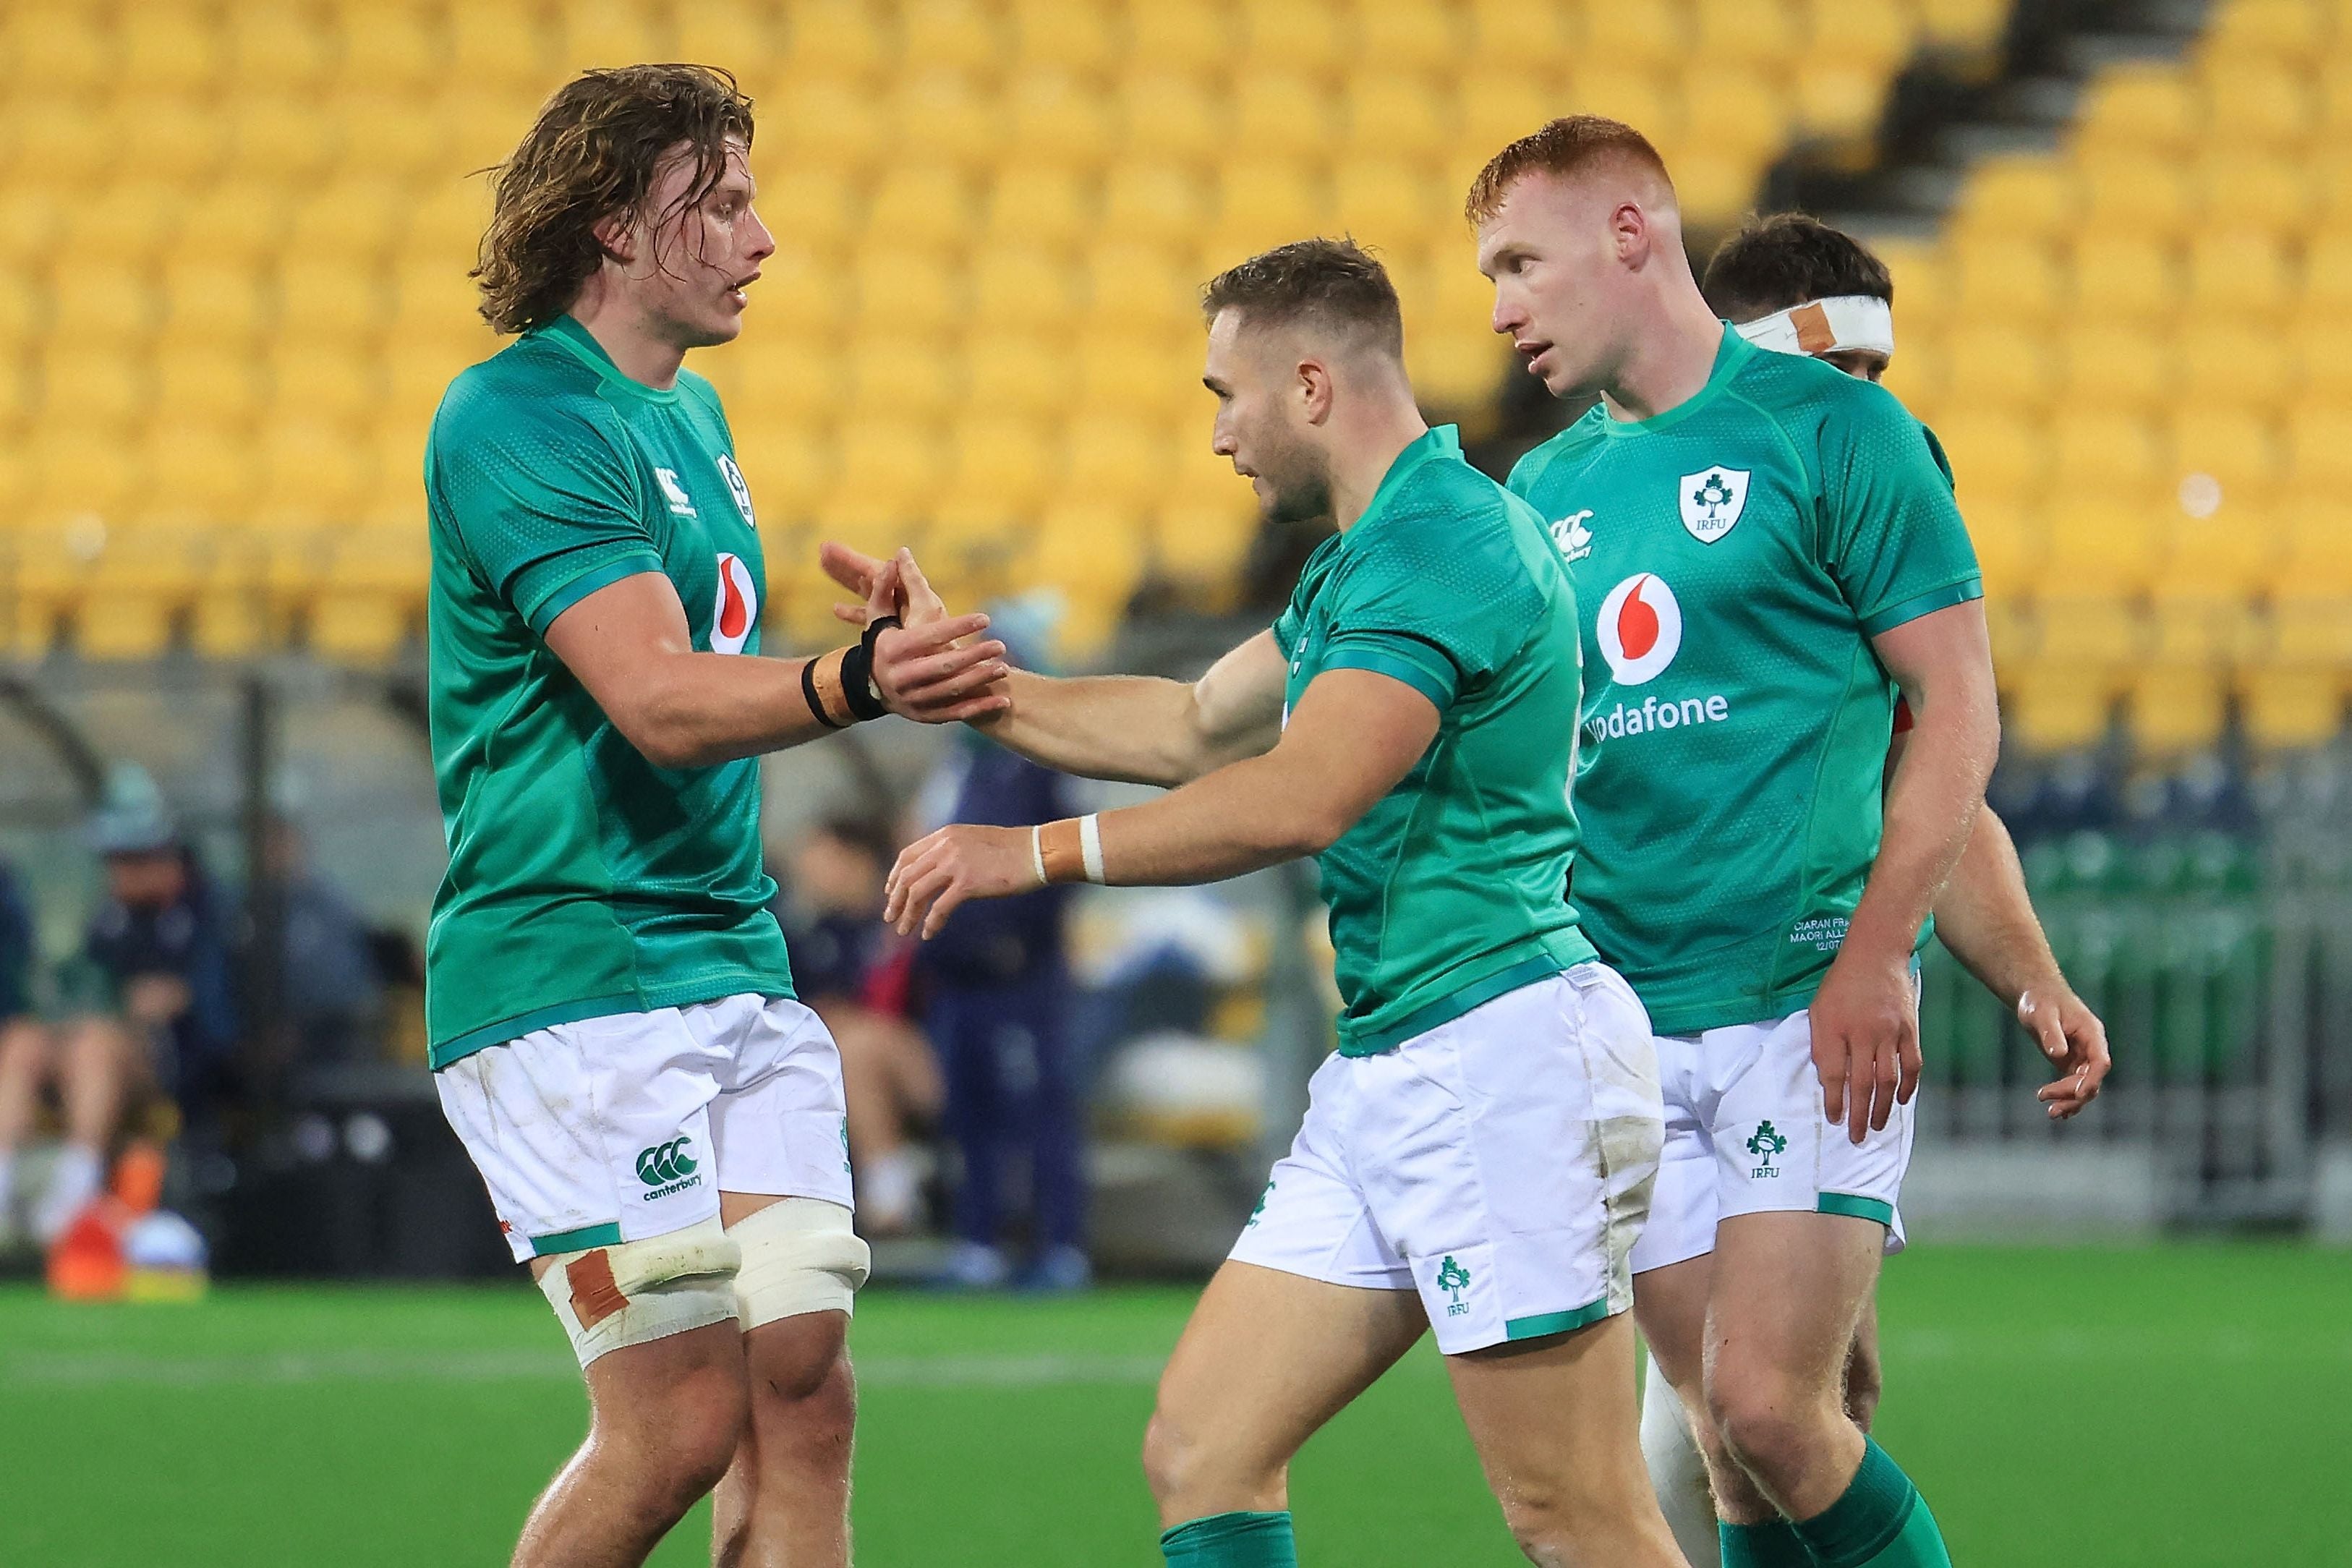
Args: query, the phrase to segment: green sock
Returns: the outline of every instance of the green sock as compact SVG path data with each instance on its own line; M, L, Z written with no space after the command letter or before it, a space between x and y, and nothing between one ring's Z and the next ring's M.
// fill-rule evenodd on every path
M1718 1522L1720 1568L1814 1568L1815 1559L1790 1524L1779 1519L1756 1526Z
M1909 1479L1875 1442L1866 1438L1864 1459L1844 1494L1820 1515L1796 1523L1793 1530L1824 1568L1950 1568L1950 1555L1927 1505Z
M1297 1561L1290 1513L1284 1511L1231 1511L1192 1520L1167 1530L1160 1538L1160 1550L1171 1568L1297 1568Z

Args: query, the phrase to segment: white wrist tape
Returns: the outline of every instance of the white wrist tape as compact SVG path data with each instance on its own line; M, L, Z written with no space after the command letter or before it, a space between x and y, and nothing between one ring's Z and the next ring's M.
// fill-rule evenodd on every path
M1733 328L1743 339L1766 351L1814 357L1830 353L1858 350L1876 352L1892 358L1895 349L1891 310L1887 302L1870 296L1840 296L1802 303Z
M1033 871L1040 887L1046 886L1047 873L1043 855L1042 837L1042 825L1033 826L1030 847Z
M1085 876L1088 882L1101 886L1106 881L1098 815L1090 813L1079 817L1080 846Z

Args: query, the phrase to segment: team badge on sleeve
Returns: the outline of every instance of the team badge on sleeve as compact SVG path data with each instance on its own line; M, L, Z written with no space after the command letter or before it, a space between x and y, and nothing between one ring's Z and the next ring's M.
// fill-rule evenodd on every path
M710 651L726 654L740 654L758 618L758 593L747 563L732 552L721 552L718 558L718 588L710 632Z
M1687 531L1703 544L1712 544L1727 533L1740 519L1751 476L1748 470L1730 470L1718 466L1682 477L1679 482L1680 516Z

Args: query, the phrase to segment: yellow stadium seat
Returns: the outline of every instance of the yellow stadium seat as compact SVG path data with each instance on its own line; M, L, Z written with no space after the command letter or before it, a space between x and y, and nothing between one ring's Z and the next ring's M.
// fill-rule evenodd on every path
M143 5L123 8L118 15L114 42L113 75L121 87L136 93L191 92L208 89L221 75L224 63L221 31L198 11L168 5Z
M2352 405L2331 405L2303 402L2290 414L2285 430L2290 472L2297 486L2317 495L2332 490L2338 495L2352 496Z
M2089 225L2149 235L2168 235L2187 227L2192 210L2188 181L2179 163L2157 154L2135 151L2108 153L2099 147L2084 148L2078 162L2085 195L2085 212Z
M1462 80L1457 97L1461 114L1458 142L1482 160L1508 142L1532 132L1570 108L1565 89L1557 81L1526 70L1499 68L1484 57L1477 69ZM1458 211L1464 191L1455 189L1450 206Z
M113 168L118 128L109 125L85 105L68 99L48 96L57 90L45 80L38 81L39 97L28 92L11 104L6 132L14 150L15 178L72 191L87 188Z
M184 185L142 174L67 205L57 230L58 243L63 250L144 267L154 255L168 249L190 205Z
M2080 749L2096 744L2106 736L2113 696L2107 683L2086 679L2084 668L2067 659L2027 663L2011 677L2005 710L2005 728L2027 752L2045 753Z
M2319 53L2326 40L2326 0L2226 0L2211 8L2199 51L2210 61L2279 59L2289 61L2306 59Z
M1978 498L1963 477L1959 493L1964 519L1983 574L1985 589L1989 596L2004 599L2027 594L2038 581L2047 544L2046 533L2011 500Z
M201 260L249 267L260 258L279 253L289 204L278 189L239 178L215 184L207 197L189 209L173 249L174 259Z
M2220 742L2226 715L2222 680L2213 669L2192 665L2158 664L2140 671L2132 683L2126 708L2131 733L2142 748L2160 758L2207 749Z
M159 97L142 101L139 111L110 129L109 150L127 166L146 176L200 183L219 166L229 151L229 129L214 106L199 100Z
M543 14L534 7L474 5L450 6L446 18L449 68L453 77L475 86L544 95L562 79L562 69L554 61Z
M254 363L242 350L174 343L171 352L159 354L156 362L153 414L159 423L241 424L253 418L260 404L260 384Z
M739 458L763 523L805 520L813 516L814 505L831 480L835 456L829 440L821 438L803 423L794 422L773 426L737 424Z
M1620 120L1643 132L1674 163L1680 146L1685 119L1683 98L1674 75L1632 60L1620 64L1614 56L1602 56L1589 51L1579 56L1564 86L1564 100L1554 112L1596 113ZM1675 169L1678 185L1685 182L1678 161Z
M2300 230L2309 220L2313 195L2310 172L2300 159L2285 159L2264 152L2216 148L2199 157L2193 177L2202 225L2210 229L2278 235Z
M1056 336L1069 326L1076 302L1074 282L1068 269L1055 258L1034 250L991 249L980 253L973 265L971 321L974 331L1028 331Z
M421 89L441 78L450 64L433 16L420 7L373 4L367 0L350 0L335 8L341 38L341 77L356 87ZM536 74L535 46L522 61L499 57L500 45L512 39L511 36L474 44L461 51L455 62L457 75L477 80L510 79L520 66ZM503 18L480 14L505 11L505 6L459 6L459 16L473 18L459 28L461 36L471 40L479 27L498 28Z
M379 275L372 269L331 264L331 258L298 252L278 279L278 305L276 325L280 334L295 334L309 342L329 341L341 345L381 331L387 303Z
M586 68L630 64L651 59L673 58L666 30L650 9L625 0L569 0L553 13L554 32L553 60L561 75L568 76Z
M1992 50L1997 47L2001 31L2009 20L2015 0L1918 0L1918 8L1924 37L1931 43L1956 49Z
M850 324L858 331L947 335L961 326L967 305L963 269L954 258L943 253L926 253L887 245L866 247L852 258L846 269L826 281L836 291L851 283L856 308ZM765 277L757 288L766 288Z
M2176 411L2169 431L2172 463L2177 484L2197 474L2208 475L2220 481L2223 497L2266 497L2281 478L2282 465L2270 421L2259 412L2214 398L2193 401Z
M2187 539L2176 541L2174 553L2153 584L2148 607L2149 657L2154 661L2227 667L2262 655L2266 641L2267 626L2255 614L2249 595L2266 584L2262 574L2275 567L2274 554L2241 552L2230 541L2244 536L2211 529L2195 537L2196 541L2223 544L2218 556Z
M2218 145L2264 149L2277 153L2306 141L2315 128L2317 104L2303 73L2263 63L2228 66L2210 65L2204 73L2205 104L2203 136Z
M2344 701L2338 674L2329 668L2291 667L2257 668L2241 676L2242 710L2248 739L2264 750L2295 749L2324 744L2335 738L2344 717ZM2352 619L2352 603L2336 606L2338 614Z
M1139 58L1153 68L1125 82L1115 96L1121 120L1120 141L1123 152L1130 157L1205 163L1225 137L1223 116L1197 77L1164 68L1161 62L1148 55Z
M260 488L255 451L232 426L199 422L203 410L192 410L150 433L143 472L147 497L140 511L154 522L218 524L234 521Z
M1152 69L1203 71L1219 68L1232 51L1234 39L1231 15L1225 8L1192 0L1154 0L1151 4L1132 7L1128 14L1127 58L1131 64Z
M2162 401L2172 385L2174 361L2169 342L2144 324L2094 321L2076 325L2063 336L2057 387L2060 399L2071 407L2147 410Z
M1421 76L1397 73L1352 75L1342 98L1343 144L1352 154L1433 162L1452 144L1454 135L1455 108L1450 97Z
M1091 223L1086 190L1066 168L1023 165L1002 170L989 196L984 250L1009 244L1046 246L1063 250L1073 247L1089 232Z
M1454 7L1444 0L1359 0L1355 6L1355 50L1358 68L1369 73L1450 68L1469 41Z
M282 201L289 188L320 175L342 155L341 121L306 103L284 95L256 93L240 97L215 112L226 135L226 162L231 177L268 190L273 201Z
M387 342L396 350L407 344L461 364L487 357L498 346L479 314L480 294L460 261L429 266L413 264L391 275L390 299L383 320Z
M2083 197L2072 170L2064 162L2042 154L2008 154L1988 158L1976 165L1964 186L1954 216L1960 225L1982 232L1982 243L1997 245L2025 239L2049 241L2060 237L2078 214Z
M304 336L278 341L268 359L268 416L271 420L289 417L332 421L354 428L378 411L383 399L380 361L375 356L331 342L319 342Z
M2162 462L2153 429L2142 419L2120 410L2060 408L2053 424L2053 480L2056 488L2094 495L2112 496L2144 493L2163 481Z
M50 278L50 338L71 344L79 353L104 353L144 334L155 324L154 294L142 275L125 267L64 258Z
M2283 246L2268 236L2252 233L2208 233L2199 234L2188 247L2187 305L2200 313L2225 314L2239 320L2271 321L2284 314L2294 301L2294 274Z
M307 6L248 0L223 10L225 68L237 82L268 82L281 89L310 89L324 79L333 58L333 40L314 12Z
M860 170L882 158L887 151L881 100L862 84L845 77L805 77L795 75L775 96L767 116L772 123L789 126L789 153L795 163Z
M1427 235L1442 231L1451 237L1461 235L1458 204L1419 166L1390 160L1360 159L1345 162L1334 169L1331 184L1334 227L1374 247L1394 267L1399 253L1416 248ZM1467 267L1466 247L1458 259Z
M973 207L969 188L955 168L948 165L915 163L890 167L874 190L862 237L870 245L925 250L960 247L971 233Z
M1982 498L2000 502L2016 500L2036 490L2045 472L2047 454L2036 426L2018 409L1962 405L1939 420L1935 428L1954 467L1962 496L1971 504Z
M385 177L404 183L450 176L457 166L451 151L454 128L442 105L410 94L373 92L349 96L337 106L334 116L341 123L341 157L346 167L362 175Z
M693 5L677 7L673 15L677 58L719 66L732 71L756 91L763 85L781 44L770 10L751 0L696 0Z
M2142 324L2168 318L2177 308L2180 291L2179 272L2170 248L2154 237L2118 230L2098 230L2078 236L2072 256L2073 290L2072 313L2077 321Z
M144 411L152 395L152 378L146 360L125 351L93 353L84 351L67 339L54 339L38 362L43 416L46 420L84 427L120 429L131 424Z
M0 363L11 363L19 345L37 335L45 323L46 314L41 299L42 288L30 269L0 263Z
M1682 5L1595 4L1582 8L1581 58L1592 61L1607 61L1611 66L1640 68L1677 68L1688 58L1693 47L1689 13Z
M1802 16L1803 60L1860 65L1877 75L1882 87L1911 52L1917 34L1918 19L1910 7L1877 0L1801 0L1798 8Z
M1034 333L1024 331L975 337L966 343L965 406L984 413L1032 418L1050 418L1063 410L1068 399L1066 363L1056 349Z
M1108 157L1115 143L1116 119L1109 100L1095 87L1057 69L1024 73L1009 84L1003 110L1006 121L1003 156L1011 163L1093 168Z
M58 92L93 89L112 80L116 71L115 47L96 8L12 4L0 11L0 56L19 81Z
M2269 410L2286 403L2294 392L2294 363L2292 348L2275 330L2216 310L2193 314L2185 325L2175 348L2183 392L2189 399L2225 401L2236 406Z
M985 167L993 162L1003 141L1004 121L999 106L961 74L934 69L910 79L893 100L889 111L897 132L893 156L949 162L969 168Z
M2074 479L2063 472L2058 485L2045 501L2042 515L2046 544L2041 569L2051 594L2061 596L2085 594L2124 595L2144 591L2162 566L2168 537L2163 513L2146 499L2146 488L2105 487ZM2045 636L2045 652L2054 647Z
M961 422L951 437L953 453L946 486L947 496L961 515L1015 518L1033 514L1043 503L1056 477L1056 455L1034 420L986 416Z
M846 343L843 358L846 372L847 416L938 416L954 404L961 390L952 356L941 353L935 337L908 331L886 321L876 324Z
M1703 81L1690 81L1683 95L1685 115L1683 132L1685 149L1748 158L1759 164L1783 143L1791 117L1791 104L1781 82L1761 70L1745 68L1725 61L1708 69Z
M1139 515L1084 503L1054 508L1032 539L1023 576L1062 591L1066 600L1060 639L1073 653L1090 656L1106 642L1142 571L1144 537Z
M1942 396L1962 406L1981 403L2028 409L2045 407L2055 395L2055 376L2041 333L1994 320L1985 326L1955 333L1946 352Z
M1424 404L1459 421L1484 411L1494 401L1508 374L1516 374L1516 364L1506 343L1492 335L1459 330L1425 333L1407 342L1407 361L1416 392Z
M1245 68L1298 70L1328 77L1343 75L1361 59L1356 40L1349 36L1340 9L1324 0L1256 0L1241 9L1239 57Z
M1199 181L1186 168L1161 163L1126 161L1109 170L1104 181L1098 232L1106 238L1173 248L1189 241L1198 231L1206 215L1207 199Z
M2305 396L2336 405L2352 404L2352 317L2322 318L2304 321L2295 333Z
M266 420L260 438L261 482L251 513L256 521L279 527L312 527L346 521L373 477L368 453L343 428L319 419L291 416Z
M1263 158L1228 163L1219 168L1215 222L1211 243L1203 248L1202 263L1208 270L1219 270L1262 248L1319 232L1330 218L1327 194L1301 163Z
M1836 138L1857 138L1873 129L1882 113L1890 74L1880 67L1845 60L1808 58L1798 67L1794 78L1793 110L1797 123L1809 134Z
M26 427L21 440L29 458L25 514L34 521L61 523L79 517L116 514L140 484L139 452L118 427L58 423L45 418Z
M1276 68L1243 73L1233 84L1228 114L1227 137L1244 153L1292 156L1327 145L1333 134L1336 120L1328 95L1321 84L1300 73Z
M785 62L791 75L865 78L879 75L897 56L888 11L858 0L803 0L780 9Z
M1197 320L1197 281L1180 270L1167 253L1156 247L1114 242L1097 247L1087 260L1087 319L1097 325L1116 324L1141 330L1170 330Z
M2050 250L2041 244L2014 239L1990 243L1972 234L1965 234L1954 256L1948 298L1952 310L1966 331L1967 322L1995 320L2033 323L2042 322L2057 313L2063 302L2063 275Z
M2306 317L2352 318L2352 227L2338 227L2314 236L2305 250L2300 306Z
M2323 151L2342 145L2344 137L2352 132L2352 49L2340 48L2321 66L2315 75L2317 100L2315 112L2317 116L2315 150Z
M1566 63L1575 47L1576 9L1547 0L1469 0L1465 8L1467 29L1465 59L1493 69L1507 65L1521 76L1555 70Z
M429 552L422 527L365 527L337 531L323 577L312 597L309 626L310 647L330 658L369 664L388 657L420 623L429 572Z
M1124 410L1087 411L1065 429L1062 471L1058 490L1062 501L1113 504L1124 509L1141 509L1164 491L1170 453L1156 426L1138 421Z
M2186 71L2171 62L2147 61L2117 65L2102 71L2087 85L2075 134L2078 145L2117 149L2130 153L2158 153L2174 155L2187 150L2198 136L2204 111L2195 84Z
M275 630L263 588L260 555L247 534L215 532L211 560L188 616L189 647L205 658L230 659L247 658L260 651Z
M1693 0L1694 68L1706 75L1721 65L1736 62L1776 71L1785 68L1799 54L1802 46L1798 16L1783 0Z
M1023 72L1041 68L1096 76L1105 71L1116 58L1119 42L1113 26L1117 16L1108 5L1070 5L1066 0L1014 0L1007 6L1013 58L1016 69Z

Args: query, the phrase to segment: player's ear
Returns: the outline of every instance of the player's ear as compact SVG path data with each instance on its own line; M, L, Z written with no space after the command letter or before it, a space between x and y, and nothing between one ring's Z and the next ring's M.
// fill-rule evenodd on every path
M618 212L601 218L592 226L592 232L601 248L614 259L625 265L636 259L636 237L634 213Z
M1618 204L1612 213L1611 223L1615 252L1620 261L1632 268L1639 268L1647 261L1652 247L1653 233L1648 215L1637 202L1627 200Z
M1335 390L1333 377L1329 366L1320 360L1308 359L1298 362L1296 372L1296 388L1301 407L1309 424L1320 426L1328 418L1332 408Z

